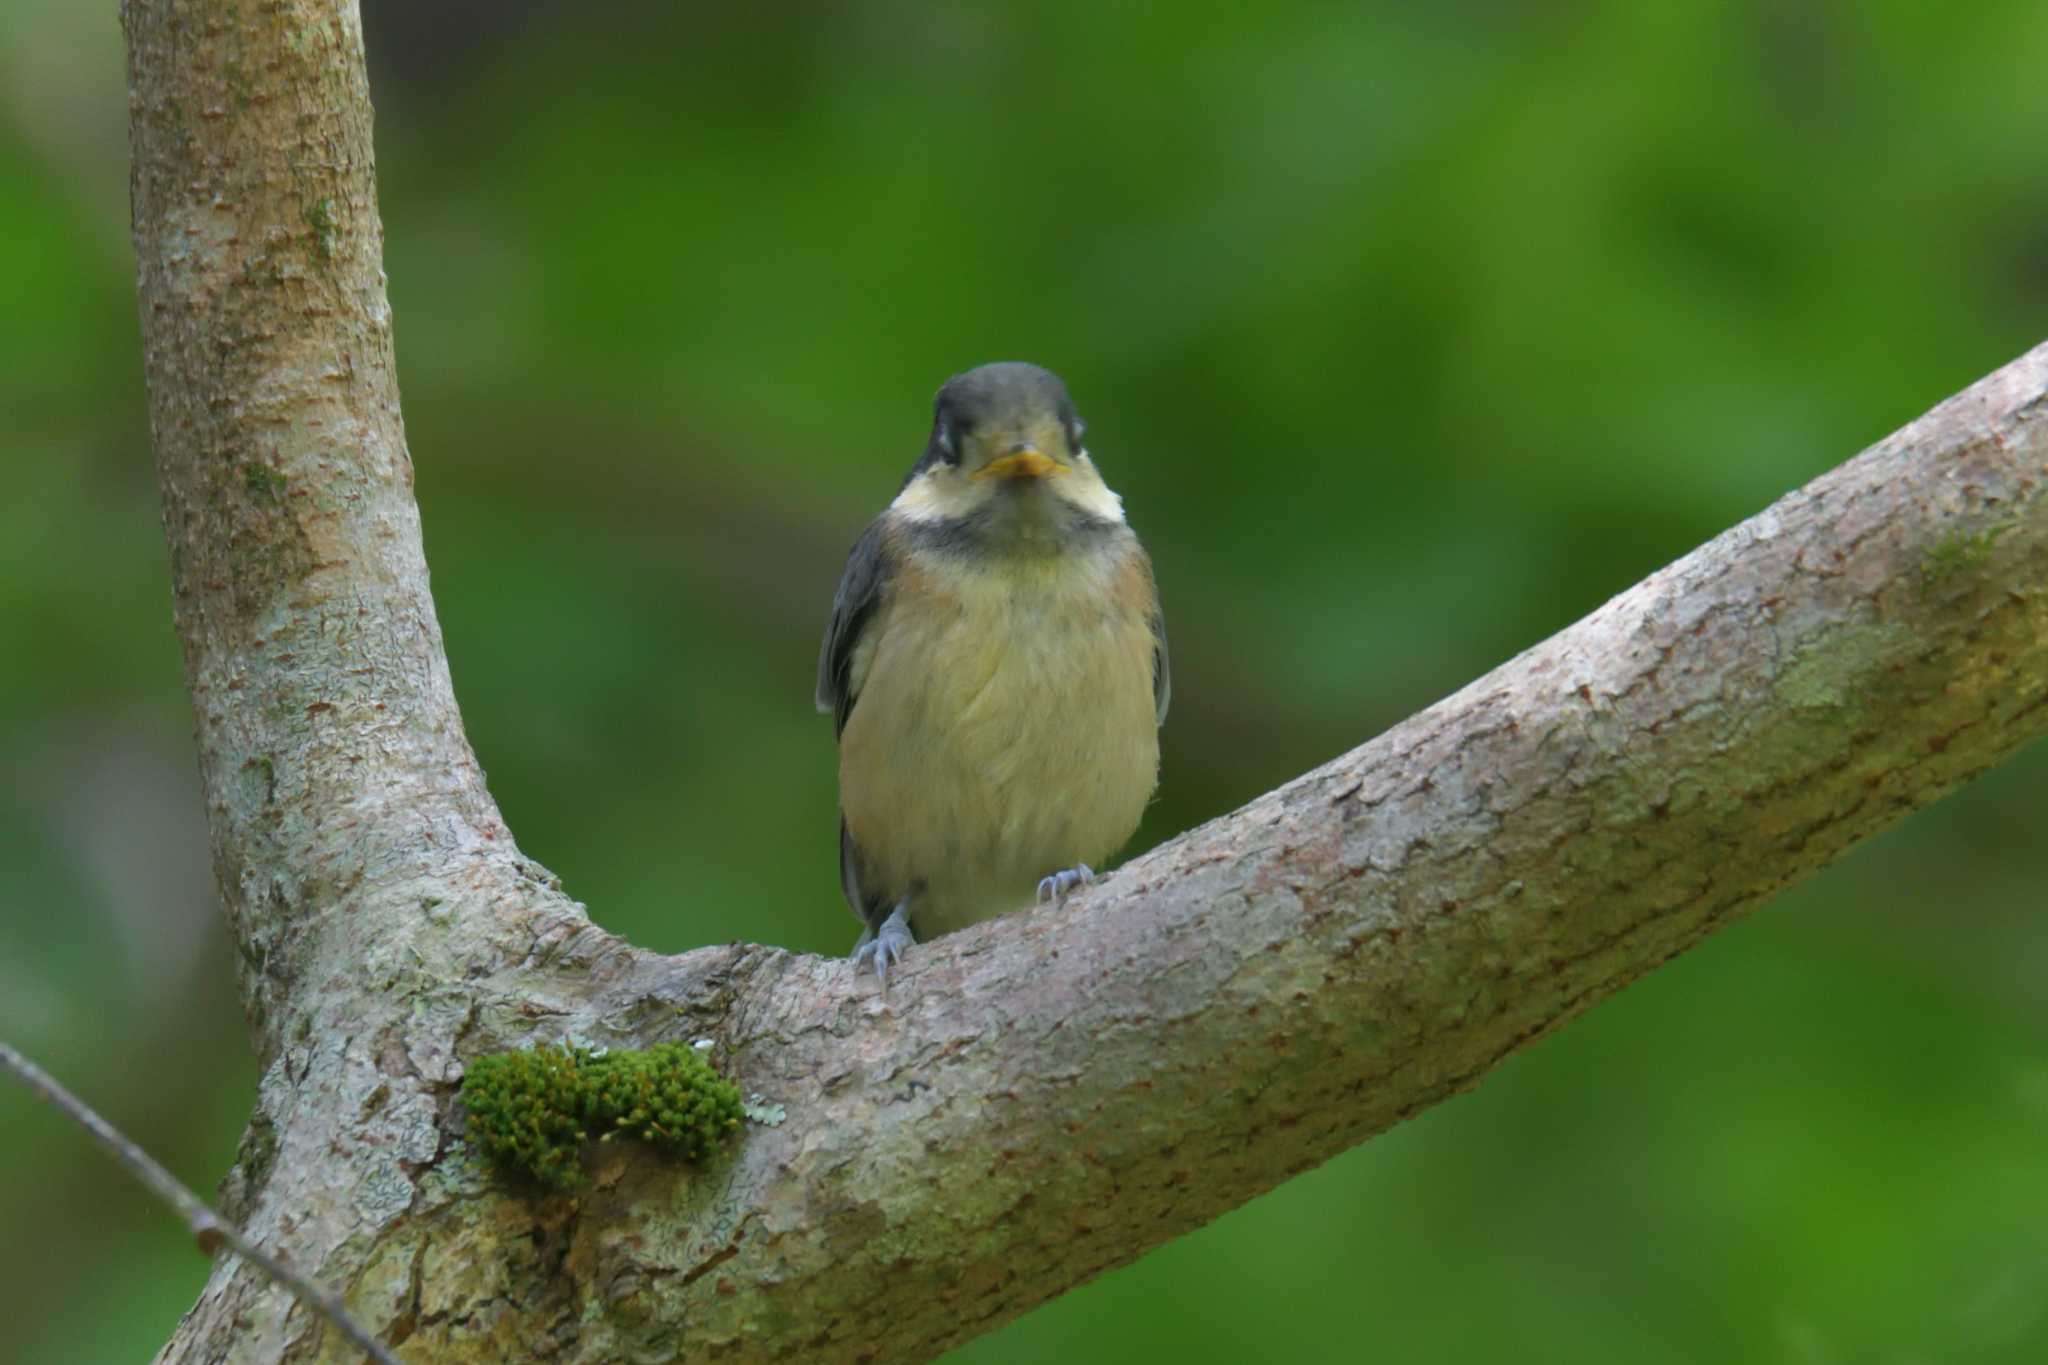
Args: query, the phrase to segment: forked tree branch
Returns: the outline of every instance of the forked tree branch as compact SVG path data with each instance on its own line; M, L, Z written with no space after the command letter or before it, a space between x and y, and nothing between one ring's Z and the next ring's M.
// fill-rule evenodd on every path
M993 1327L1475 1082L1503 1058L2048 729L2048 346L2037 350L1434 707L1339 759L1137 860L1062 912L1015 915L920 948L886 1000L836 962L737 944L662 959L605 935L511 844L462 737L427 585L393 375L358 20L347 0L279 0L234 11L195 0L128 0L136 240L156 454L215 857L264 1075L228 1210L256 1237L288 1240L404 1358L421 1360L920 1359ZM538 1198L496 1184L468 1152L453 1094L463 1058L538 1038L625 1044L707 1036L723 1069L788 1113L706 1170L608 1148L583 1192ZM342 1343L252 1276L222 1268L163 1355L175 1361L344 1359Z

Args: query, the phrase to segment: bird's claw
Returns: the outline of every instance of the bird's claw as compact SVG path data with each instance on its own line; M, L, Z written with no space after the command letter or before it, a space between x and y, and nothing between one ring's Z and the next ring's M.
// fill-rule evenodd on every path
M886 993L888 967L902 961L908 948L916 942L906 920L904 907L900 904L881 925L864 930L852 953L854 976L858 976L863 967L872 965L882 987Z
M1074 867L1060 870L1040 879L1037 888L1037 900L1039 904L1063 905L1068 896L1075 888L1092 883L1095 877L1093 870L1086 864L1079 864Z

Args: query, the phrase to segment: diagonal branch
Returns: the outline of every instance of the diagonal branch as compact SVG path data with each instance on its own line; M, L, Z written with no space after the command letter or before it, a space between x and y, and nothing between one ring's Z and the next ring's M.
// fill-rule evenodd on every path
M463 741L428 592L392 371L358 21L346 0L281 0L229 14L193 0L127 0L140 287L156 455L215 851L264 1075L228 1210L259 1240L289 1226L292 1246L399 1353L437 1360L924 1358L1014 1316L1472 1084L1501 1059L2048 730L2048 346L2037 350L1385 736L1132 863L1064 912L1010 916L921 949L885 1001L835 963L737 944L660 959L603 934L511 845ZM543 1037L628 1044L704 1036L725 1070L787 1112L702 1171L608 1149L581 1194L538 1198L496 1185L468 1153L453 1092L463 1057ZM338 1358L339 1345L252 1276L224 1268L166 1350L166 1360Z

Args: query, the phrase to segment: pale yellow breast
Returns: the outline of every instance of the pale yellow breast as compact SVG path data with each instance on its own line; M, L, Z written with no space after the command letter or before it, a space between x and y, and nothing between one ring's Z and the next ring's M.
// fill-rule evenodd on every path
M1132 542L1112 554L1049 558L987 567L912 558L898 574L855 668L860 695L841 737L841 806L865 866L863 888L894 900L916 881L927 887L912 924L923 937L1031 902L1038 877L1081 862L1098 865L1129 838L1157 781L1158 750L1152 688L1151 587L1141 550Z

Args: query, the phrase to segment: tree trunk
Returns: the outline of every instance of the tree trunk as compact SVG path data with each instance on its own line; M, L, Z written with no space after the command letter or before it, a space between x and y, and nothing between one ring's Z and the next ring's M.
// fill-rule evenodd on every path
M1064 911L1010 916L920 948L883 996L844 964L743 944L660 958L603 933L511 841L463 737L429 592L393 371L359 21L348 0L280 0L232 9L193 0L127 0L136 249L154 441L217 875L236 940L261 1089L228 1189L229 1215L344 1294L354 1315L416 1361L910 1360L931 1357L1191 1228L1466 1086L1513 1052L2048 729L2048 346L2038 348L1899 433L1387 734L1132 863ZM468 1148L454 1094L465 1057L545 1039L628 1046L709 1038L719 1067L787 1114L701 1169L606 1146L581 1191L540 1197L494 1180ZM352 1360L325 1325L239 1265L224 1262L160 1360Z

